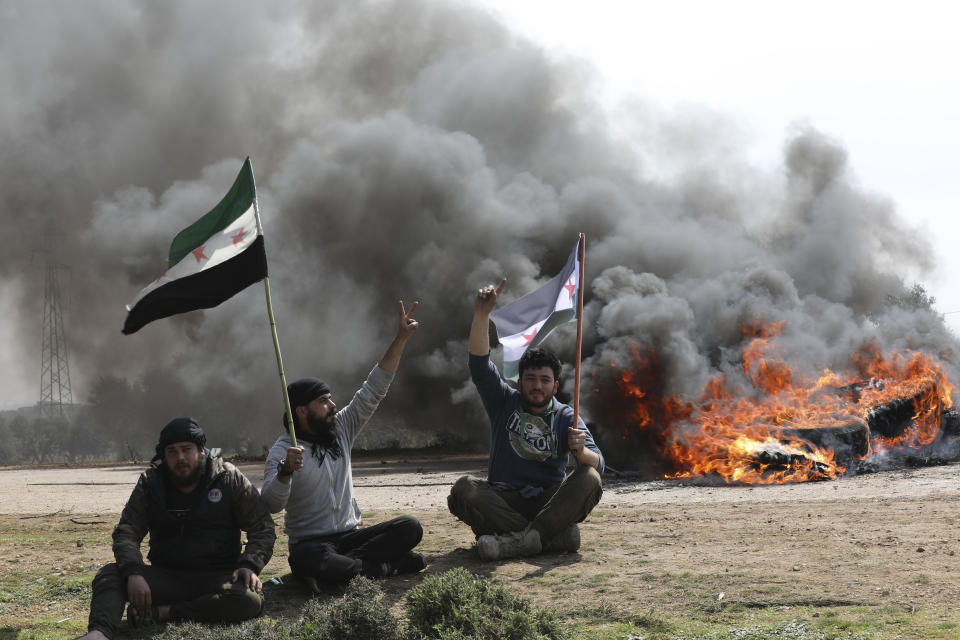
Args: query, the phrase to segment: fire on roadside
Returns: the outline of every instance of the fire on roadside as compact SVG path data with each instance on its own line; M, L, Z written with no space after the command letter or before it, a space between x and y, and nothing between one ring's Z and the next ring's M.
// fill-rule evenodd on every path
M809 379L783 362L772 339L782 331L783 323L740 327L745 337L742 352L743 371L752 389L736 391L722 376L710 380L698 400L658 393L660 367L656 351L634 349L631 366L611 369L616 390L594 389L604 404L614 406L625 440L643 434L657 451L659 469L666 478L718 477L731 484L773 484L838 478L846 469L829 446L817 445L825 439L816 436L832 429L866 430L866 448L858 454L861 459L876 453L919 448L932 443L938 436L943 411L951 407L951 385L943 369L929 353L884 353L873 344L865 345L852 354L847 372L824 371L817 379ZM898 428L887 430L883 426L890 423Z

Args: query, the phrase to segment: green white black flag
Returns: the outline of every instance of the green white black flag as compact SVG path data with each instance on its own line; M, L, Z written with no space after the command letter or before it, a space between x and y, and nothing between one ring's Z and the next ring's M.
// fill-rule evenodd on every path
M245 288L267 276L267 268L263 237L255 211L256 192L251 163L248 157L232 187L216 207L178 234L171 244L167 270L141 291L127 308L128 313L122 332L131 335L151 321L194 310L215 307Z

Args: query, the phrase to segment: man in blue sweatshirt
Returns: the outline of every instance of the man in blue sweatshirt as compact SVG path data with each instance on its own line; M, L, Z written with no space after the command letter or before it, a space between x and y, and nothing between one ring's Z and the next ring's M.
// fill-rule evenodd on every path
M604 467L603 457L582 419L573 425L573 409L554 398L559 386L561 364L554 355L543 349L529 349L520 360L518 388L514 389L503 381L496 367L490 360L489 337L489 317L505 284L504 280L496 287L490 285L478 290L469 340L469 369L491 423L491 439L487 480L463 476L454 485L448 498L450 512L469 525L477 536L478 551L482 559L489 560L532 555L545 551L576 551L580 545L579 522L585 519L603 494L600 476ZM570 475L566 474L567 461L572 456L576 464Z

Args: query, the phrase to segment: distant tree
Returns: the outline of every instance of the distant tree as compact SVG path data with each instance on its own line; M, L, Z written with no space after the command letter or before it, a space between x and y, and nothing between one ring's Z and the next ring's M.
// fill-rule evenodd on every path
M34 438L32 433L30 421L22 414L17 414L8 423L7 428L10 434L12 463L18 464L35 459L35 451Z
M936 298L928 294L924 287L918 283L914 283L911 289L899 295L887 294L887 302L889 306L895 306L909 310L932 310L933 306L936 302Z
M0 418L0 465L6 465L15 464L20 461L20 454L17 440L10 426L10 420L6 418Z
M65 461L73 461L67 445L69 438L71 426L69 420L63 417L40 417L30 421L30 430L32 446L30 449L32 461L41 464Z
M76 413L71 420L63 441L65 461L70 462L112 460L116 459L116 447L110 442L105 440L98 428L98 424L90 419L90 412L82 410Z

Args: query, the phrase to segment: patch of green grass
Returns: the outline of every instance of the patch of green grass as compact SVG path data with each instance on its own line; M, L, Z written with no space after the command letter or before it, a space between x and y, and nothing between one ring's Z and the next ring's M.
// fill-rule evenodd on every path
M92 576L87 575L67 576L49 575L38 578L23 572L16 572L5 576L0 585L0 603L9 604L13 608L22 607L29 607L41 604L57 603L77 599L89 600L91 591L90 587Z
M613 623L611 624L601 624L584 631L580 638L583 640L645 640L649 637L642 629L638 629L629 624L621 623Z
M587 576L583 583L586 586L594 587L606 585L611 579L617 577L617 574L610 572L605 572L603 573L598 573Z
M779 585L761 585L753 587L752 591L758 594L771 594L783 592L783 588Z
M91 592L91 578L86 575L68 577L48 576L35 588L36 598L57 602L78 597L89 599Z
M23 583L28 583L33 579L25 572L16 571L7 574L0 578L0 602L10 602L22 597L26 590Z
M23 626L0 626L0 640L62 640L70 638L75 638L82 635L86 632L87 622L86 614L73 616L62 616L58 614L53 616L47 615L31 620L25 621Z
M652 573L643 573L636 575L636 579L641 581L648 582L658 582L662 581L662 578L656 574Z
M583 573L575 571L571 572L557 571L552 571L539 576L532 577L527 580L527 584L540 585L560 585L571 586L581 584L584 579Z
M562 584L568 584L577 583L583 580L583 574L580 572L570 572L568 573L559 573L554 576L546 576L544 582L556 582L558 581ZM548 579L552 577L552 580Z
M888 640L892 638L919 640L957 640L960 624L952 621L956 616L953 611L927 611L906 617L901 607L835 606L825 610L816 605L799 603L794 606L742 607L738 610L729 604L709 613L704 605L692 615L670 615L651 609L643 617L627 615L611 606L597 606L568 614L581 625L578 637L600 640L627 638L642 638L646 640L859 640Z
M32 543L41 542L48 542L52 539L56 539L49 536L30 534L22 534L24 535L6 536L0 536L0 544Z
M728 584L730 581L726 575L688 572L676 573L664 572L660 578L664 584L673 585L678 588L708 587L712 589L721 585Z
M650 611L646 613L637 615L632 615L628 621L632 625L651 632L658 633L670 633L676 626L654 612Z
M579 618L590 623L585 630L590 629L603 630L597 638L614 637L622 637L632 634L644 634L642 638L651 633L670 634L676 630L677 626L652 610L642 613L620 609L612 606L609 602L602 601L597 605L580 612ZM622 634L615 636L610 636L611 632ZM585 637L594 637L589 635Z

